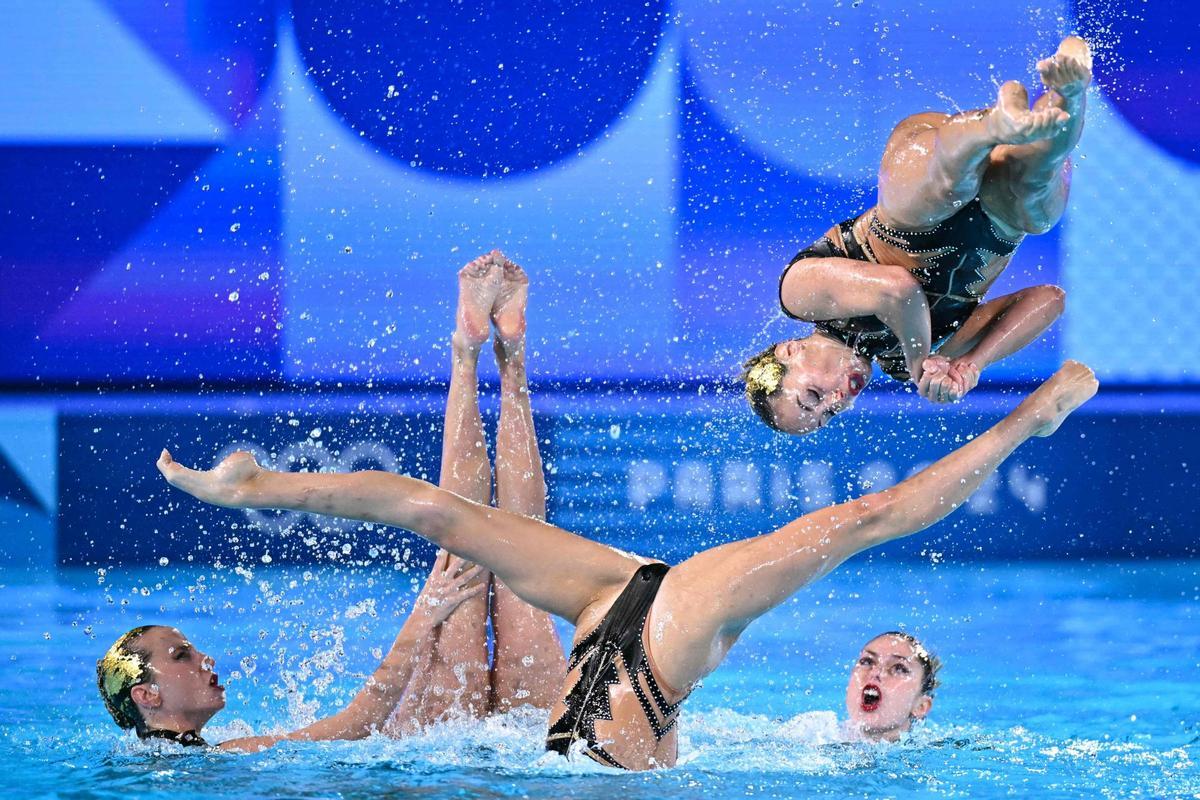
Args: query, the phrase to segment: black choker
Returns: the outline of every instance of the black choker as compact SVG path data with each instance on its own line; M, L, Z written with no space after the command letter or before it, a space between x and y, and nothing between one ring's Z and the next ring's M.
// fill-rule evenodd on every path
M138 733L140 739L160 738L172 741L186 747L194 746L203 747L209 747L208 743L200 736L196 730L190 730L181 732L157 729L150 729Z

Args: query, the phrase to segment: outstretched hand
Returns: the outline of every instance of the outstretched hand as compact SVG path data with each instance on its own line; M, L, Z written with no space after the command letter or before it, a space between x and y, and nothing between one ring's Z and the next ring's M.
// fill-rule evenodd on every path
M257 463L251 453L243 451L232 453L212 470L195 470L184 466L175 461L167 449L163 449L156 465L169 484L205 502L215 505L233 508L252 507L256 480L265 472Z
M483 594L488 590L490 573L482 567L466 561L443 550L439 550L429 576L415 604L414 613L420 612L426 614L431 627L440 626L463 602Z

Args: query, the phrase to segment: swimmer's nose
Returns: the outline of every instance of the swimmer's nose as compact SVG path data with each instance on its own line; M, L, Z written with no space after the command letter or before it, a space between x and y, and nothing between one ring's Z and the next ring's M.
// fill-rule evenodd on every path
M215 667L215 660L211 656L203 655L201 662L201 669L210 672L214 671Z

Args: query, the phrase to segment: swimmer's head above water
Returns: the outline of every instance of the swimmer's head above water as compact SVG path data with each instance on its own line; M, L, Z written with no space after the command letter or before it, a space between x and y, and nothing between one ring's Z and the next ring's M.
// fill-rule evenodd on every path
M894 631L878 635L864 646L851 672L846 694L846 704L851 722L860 734L867 739L893 741L909 730L913 722L924 718L931 709L941 663L937 657L931 654L910 634Z
M741 376L749 403L758 416L773 429L790 434L803 435L821 428L836 415L852 407L856 397L870 380L872 363L843 344L827 336L814 334L804 338L788 340L774 344L746 361Z
M133 729L142 738L172 733L193 732L198 740L198 732L208 720L225 706L224 688L219 683L212 659L198 650L177 630L167 626L150 625L136 627L117 639L97 665L98 688L106 707L118 726L124 729Z

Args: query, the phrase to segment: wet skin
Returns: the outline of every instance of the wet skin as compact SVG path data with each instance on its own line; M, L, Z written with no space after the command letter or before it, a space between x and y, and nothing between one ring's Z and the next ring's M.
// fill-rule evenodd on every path
M866 739L894 741L911 727L912 722L928 715L933 699L922 691L925 670L913 645L902 637L883 635L871 641L863 648L851 672L846 692L846 705L852 725Z
M137 648L149 651L150 676L148 681L132 688L131 695L150 727L178 730L198 730L213 716L225 706L225 689L219 682L214 660L194 646L178 629L164 626L157 626L144 632L136 641Z
M870 362L836 342L819 335L785 341L776 345L775 356L786 367L780 388L768 401L778 428L790 434L805 434L825 426L838 414L852 407L857 396L870 380L872 367Z

